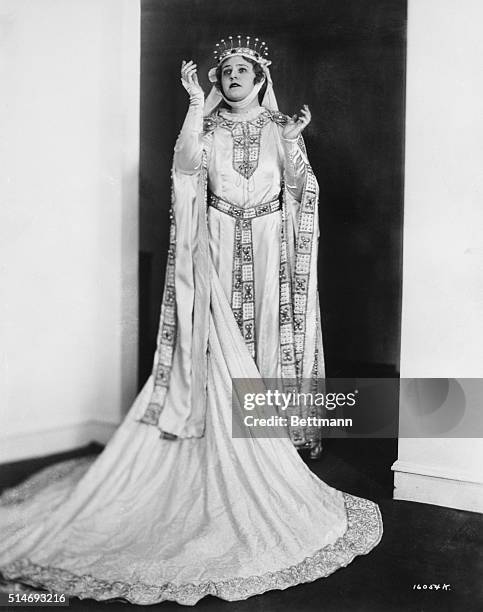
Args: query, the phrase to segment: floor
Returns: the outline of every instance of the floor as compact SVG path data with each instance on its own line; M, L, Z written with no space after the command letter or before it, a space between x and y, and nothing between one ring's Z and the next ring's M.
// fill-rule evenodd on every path
M212 597L205 598L197 604L197 609L216 612L303 612L374 612L483 611L483 515L427 505L392 500L392 474L390 467L396 457L397 445L395 440L359 439L345 440L335 439L326 441L321 459L316 462L306 458L308 464L314 472L332 486L356 495L372 499L380 505L385 531L381 543L366 557L359 557L346 568L339 570L327 578L283 591L274 591L240 602L225 602ZM36 470L56 461L70 457L99 452L101 447L92 445L71 453L0 466L0 488L14 485ZM118 610L147 608L118 602L102 603L89 600L72 599L69 608L76 610ZM165 602L150 608L166 612L186 609L176 604ZM426 590L413 588L417 585L440 584L440 589ZM17 606L13 610L23 609Z

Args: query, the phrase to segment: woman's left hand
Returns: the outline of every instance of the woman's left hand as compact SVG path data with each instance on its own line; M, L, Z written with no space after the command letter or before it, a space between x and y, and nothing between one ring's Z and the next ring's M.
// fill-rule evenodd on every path
M299 114L298 117L296 113L289 119L287 123L284 127L282 133L282 137L289 139L296 139L307 125L311 122L311 114L308 105L304 105Z

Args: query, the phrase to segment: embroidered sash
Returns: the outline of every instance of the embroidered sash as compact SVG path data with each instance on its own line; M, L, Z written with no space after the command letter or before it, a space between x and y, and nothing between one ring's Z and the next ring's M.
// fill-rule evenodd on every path
M300 393L315 392L316 377L324 375L321 331L318 316L317 268L318 228L318 185L311 168L307 164L305 184L299 206L296 239L291 258L289 251L288 211L287 210L289 195L285 188L283 201L280 246L280 282L279 286L280 304L280 348L283 392L288 393ZM295 445L301 446L320 438L320 429L309 430L303 426L289 426L290 436ZM289 424L292 416L306 417L316 415L316 407L292 404L286 410ZM298 144L303 148L303 140Z
M251 356L256 360L255 307L255 279L253 251L252 219L260 217L281 210L280 196L264 203L246 208L242 208L214 194L210 194L209 202L211 206L235 219L232 277L231 306L234 316Z

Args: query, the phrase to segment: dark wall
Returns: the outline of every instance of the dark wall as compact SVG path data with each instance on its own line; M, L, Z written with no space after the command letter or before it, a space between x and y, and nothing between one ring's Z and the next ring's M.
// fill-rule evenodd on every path
M173 145L187 109L187 96L178 79L181 59L194 59L198 62L200 83L208 93L207 75L215 42L229 34L257 36L269 44L272 76L281 111L292 114L307 102L314 118L304 133L311 163L320 183L320 222L319 279L327 366L329 375L375 375L399 369L402 244L406 0L271 0L242 2L231 0L142 0L141 129L141 267L141 312L140 383L149 375L155 343L167 245L170 188L169 177Z

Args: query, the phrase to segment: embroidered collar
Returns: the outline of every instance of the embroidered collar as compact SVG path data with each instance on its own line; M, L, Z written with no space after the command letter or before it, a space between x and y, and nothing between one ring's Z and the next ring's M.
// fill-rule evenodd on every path
M245 113L233 113L223 108L219 108L214 111L204 119L204 124L203 129L204 133L211 132L218 127L222 127L232 131L237 125L244 124L249 124L257 128L263 128L270 120L281 126L286 124L288 120L288 116L278 111L272 111L264 107L258 107L254 109L250 109Z

